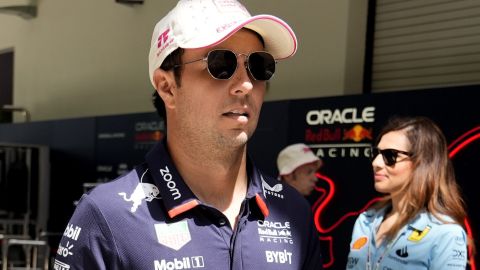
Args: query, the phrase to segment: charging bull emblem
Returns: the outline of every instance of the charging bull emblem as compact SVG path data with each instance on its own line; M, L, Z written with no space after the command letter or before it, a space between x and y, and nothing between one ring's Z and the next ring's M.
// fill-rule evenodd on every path
M129 202L133 202L133 204L130 210L132 213L136 212L137 208L141 205L143 199L144 201L150 202L154 199L159 199L161 198L156 196L160 193L158 188L154 185L149 183L139 183L129 198L127 198L127 194L124 192L117 193L121 196L122 196L125 201Z

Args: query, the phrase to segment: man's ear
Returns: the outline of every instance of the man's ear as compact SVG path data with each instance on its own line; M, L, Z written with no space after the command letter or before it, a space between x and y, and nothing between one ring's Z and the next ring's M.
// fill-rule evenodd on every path
M175 80L173 71L166 71L159 68L155 70L153 77L155 84L157 92L164 102L166 108L175 108L175 98L177 86Z

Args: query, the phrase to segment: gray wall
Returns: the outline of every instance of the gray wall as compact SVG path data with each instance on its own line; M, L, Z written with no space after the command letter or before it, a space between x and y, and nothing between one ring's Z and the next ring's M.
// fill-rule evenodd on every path
M31 112L32 121L152 111L150 97L153 90L148 79L147 58L151 33L155 24L177 1L171 0L146 0L143 5L130 6L118 4L113 0L37 0L38 16L29 20L13 14L0 13L0 51L14 50L14 105L25 108ZM295 31L299 40L299 50L294 58L282 62L266 97L267 101L312 97L318 97L360 93L362 87L363 63L367 9L367 0L294 0L243 0L252 14L266 13L276 15L287 21Z

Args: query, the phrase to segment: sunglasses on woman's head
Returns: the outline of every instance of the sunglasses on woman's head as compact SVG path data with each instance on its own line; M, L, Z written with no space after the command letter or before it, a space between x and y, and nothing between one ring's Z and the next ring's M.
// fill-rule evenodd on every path
M241 54L237 54L232 51L223 49L217 49L209 52L206 57L173 66L176 68L180 66L200 61L207 61L207 70L214 79L223 80L227 80L231 78L237 69L237 57L241 55L247 56L245 61L247 69L252 77L256 80L261 81L267 81L274 75L276 62L272 55L267 52L261 51L250 53L249 55Z
M374 148L371 148L371 157L370 155L372 162L380 153L386 166L393 166L396 164L397 160L398 154L403 154L407 156L412 156L412 153L404 151L393 149L380 149L376 147L372 147Z

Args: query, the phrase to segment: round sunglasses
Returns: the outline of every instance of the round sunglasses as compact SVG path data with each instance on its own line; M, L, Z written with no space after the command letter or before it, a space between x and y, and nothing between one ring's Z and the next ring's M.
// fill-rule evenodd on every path
M224 49L217 49L211 51L203 58L179 64L174 66L176 68L188 64L200 61L207 61L207 70L214 79L221 80L228 80L233 76L238 66L237 61L237 56L242 55L246 56L245 62L247 70L254 79L260 81L266 81L272 78L275 71L276 61L270 53L262 51L253 52L247 55L245 54L237 54L232 51Z
M393 166L396 164L397 160L398 154L403 154L409 157L413 155L413 153L394 149L380 149L376 147L372 147L374 148L371 148L371 155L370 157L372 161L380 154L381 154L385 165L389 166Z

